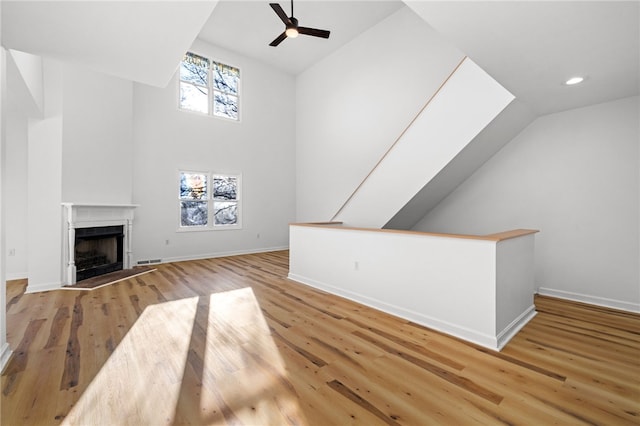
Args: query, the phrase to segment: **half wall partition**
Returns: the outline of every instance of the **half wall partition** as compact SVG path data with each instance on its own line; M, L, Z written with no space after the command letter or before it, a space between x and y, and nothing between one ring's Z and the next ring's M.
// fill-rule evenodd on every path
M517 230L482 236L426 233L422 232L343 227L338 223L323 224L291 224L290 229L290 279L355 301L494 350L500 350L535 314L534 299L534 238L535 230Z

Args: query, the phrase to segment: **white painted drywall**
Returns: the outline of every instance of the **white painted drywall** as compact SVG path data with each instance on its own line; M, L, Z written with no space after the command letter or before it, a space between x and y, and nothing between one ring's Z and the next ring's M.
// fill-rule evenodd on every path
M639 165L639 98L633 97L539 117L421 220L413 229L434 232L487 233L513 228L540 229L536 241L536 285L542 292L572 299L630 310L640 311L639 253L639 200L640 194Z
M28 128L27 215L28 224L27 231L28 257L28 282L27 292L45 290L59 287L61 281L62 213L61 201L63 129L62 107L63 97L63 66L59 62L44 59L43 63L44 75L44 88L45 98L43 119L29 119Z
M496 305L496 241L489 241L362 230L336 229L320 227L292 226L290 248L290 278L393 314L495 349Z
M4 232L7 246L6 265L6 278L10 280L27 277L27 239L28 220L27 211L28 161L27 157L28 135L28 117L43 118L43 74L41 58L15 51L7 51L6 76L7 91L5 99L4 117L5 123L5 163L3 169L6 181L5 190L5 220L9 225Z
M391 219L421 190L459 154L513 99L512 95L471 60L466 57L430 102L371 172L336 216L331 220L343 222L347 226L381 228Z
M27 89L28 95L28 101L32 106L32 114L41 117L44 106L44 99L42 67L42 57L15 50L10 50L9 52L12 61L20 72L22 80Z
M429 211L447 196L485 162L489 159L511 140L536 118L523 103L515 99L486 127L439 173L425 186L385 225L385 229L411 229Z
M6 92L7 88L6 83L6 52L1 43L2 39L0 34L0 372L3 370L11 355L11 349L7 341L6 318L6 266L5 257L6 253L5 234L6 227L5 212L6 197L4 187L6 180L4 173L6 161L5 148L6 139L5 136L5 114ZM0 20L1 22L2 6L0 2Z
M298 222L330 220L464 56L462 52L444 40L419 17L405 6L397 12L365 32L332 54L299 75L296 81L296 212ZM380 203L384 202L382 193Z
M133 82L99 73L80 66L64 64L63 69L63 145L62 168L62 198L64 202L83 203L128 204L132 201L133 145L133 127L132 120Z
M512 335L503 337L508 339L517 332L519 328L513 329L514 322L518 322L524 314L533 313L535 309L534 302L535 285L534 280L534 245L536 234L532 234L500 241L496 245L496 332L501 338L504 332Z
M28 166L27 153L28 140L27 125L27 118L18 112L5 109L5 121L4 125L5 135L5 161L3 168L5 183L3 194L4 200L4 216L6 223L10 225L3 232L6 242L7 251L6 256L6 278L9 280L27 278L27 258L28 254L27 237L28 222L27 213Z
M288 247L288 223L295 220L295 83L293 77L254 60L199 41L191 48L195 52L241 68L241 123L178 110L177 104L178 88L176 77L164 90L140 84L134 84L134 179L134 192L133 203L141 205L136 210L133 242L134 261L160 259L164 261L207 257ZM179 169L228 173L242 173L242 230L179 232L178 173Z

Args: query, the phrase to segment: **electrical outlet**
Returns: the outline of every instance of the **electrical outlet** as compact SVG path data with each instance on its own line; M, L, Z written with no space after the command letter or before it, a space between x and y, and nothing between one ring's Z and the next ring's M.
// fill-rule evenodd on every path
M260 239L260 233L257 233L257 237L255 238Z
M354 268L356 271L359 270L359 263L360 262L356 261L354 263Z
M8 250L8 256L15 256L16 252L15 254L15 248L12 248Z
M170 244L170 240L168 239L165 240L165 245L169 245Z

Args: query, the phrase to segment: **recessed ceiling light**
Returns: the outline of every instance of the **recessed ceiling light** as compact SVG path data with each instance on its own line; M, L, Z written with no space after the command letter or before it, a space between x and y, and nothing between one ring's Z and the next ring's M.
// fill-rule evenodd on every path
M580 83L584 81L584 78L582 77L572 77L565 82L566 85L575 85Z

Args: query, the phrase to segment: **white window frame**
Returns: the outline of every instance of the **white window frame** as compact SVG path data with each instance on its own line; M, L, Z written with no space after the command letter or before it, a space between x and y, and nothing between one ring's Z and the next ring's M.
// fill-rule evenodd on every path
M206 171L200 171L180 169L177 174L178 201L177 206L177 232L219 231L228 230L237 230L242 229L242 173L230 173ZM213 193L214 189L213 184L215 176L234 177L237 181L237 188L236 199L228 201L237 203L236 210L236 223L227 225L223 224L215 224L215 203L226 202L221 200L216 200ZM180 197L180 191L181 177L183 173L196 174L201 174L206 176L207 197L201 199L184 199ZM182 226L182 201L198 201L207 203L207 225Z
M178 110L203 116L213 117L235 123L240 123L242 115L241 111L242 99L242 75L240 67L225 62L214 60L205 55L189 51L188 53L202 57L209 61L209 68L207 74L207 87L180 79L180 68L177 73L177 102ZM205 113L181 107L180 94L181 96L180 87L181 83L192 84L190 85L206 88L208 97L207 106L207 112ZM221 91L215 88L213 84L213 63L220 65L226 66L237 69L239 74L238 83L238 91L237 95L227 92ZM214 95L217 92L237 97L238 113L237 119L231 118L221 115L216 115L214 105L215 100Z

